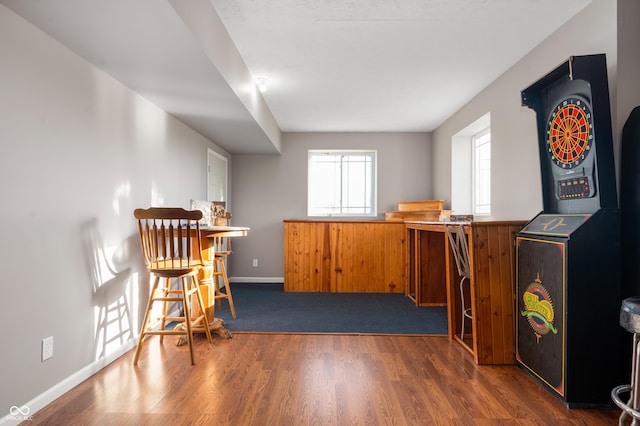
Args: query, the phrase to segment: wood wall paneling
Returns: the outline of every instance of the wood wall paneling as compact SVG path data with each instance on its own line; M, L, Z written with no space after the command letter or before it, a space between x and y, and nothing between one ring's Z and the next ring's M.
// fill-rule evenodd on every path
M285 255L285 291L300 292L359 292L404 293L406 288L408 255L405 249L406 241L406 229L403 223L378 221L284 221Z

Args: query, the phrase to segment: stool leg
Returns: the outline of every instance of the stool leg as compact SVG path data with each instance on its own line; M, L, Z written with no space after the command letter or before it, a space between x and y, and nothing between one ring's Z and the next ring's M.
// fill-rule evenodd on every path
M233 319L236 319L236 315L233 300L224 262L224 258L220 257L216 257L214 264L214 273L215 295L214 297L217 301L218 305L218 309L221 309L221 299L227 299L229 303L231 313ZM222 277L222 284L225 289L225 293L220 292L221 286L219 280Z
M182 286L183 302L183 306L185 319L185 323L187 330L187 338L190 352L191 362L192 365L195 365L195 362L193 346L193 334L191 320L191 310L189 304L188 286L188 282L187 277L182 277L181 282Z
M462 323L461 324L461 339L464 340L465 322L465 308L464 291L463 289L464 277L463 277L460 282L460 286L461 306L461 314L462 312L461 319Z
M461 279L460 284L461 309L461 322L462 320L461 329L461 339L464 340L465 330L465 322L467 318L472 320L472 315L468 313L472 308L466 308L465 295L463 287L464 281L467 277L463 276Z
M638 410L640 407L640 392L637 391L637 386L640 381L640 371L639 367L640 359L640 336L634 333L633 345L634 355L632 364L631 387L630 394L630 398L629 402L634 410ZM632 426L636 426L640 425L640 420L635 416L633 416Z
M619 386L612 391L612 396L614 396L614 402L623 410L619 418L618 426L623 426L627 424L627 420L632 417L631 426L640 426L640 414L638 411L640 400L640 392L637 391L636 387L640 380L640 369L638 368L640 363L640 336L634 333L633 337L632 360L631 382L629 386ZM629 398L626 404L621 401L618 397L620 393L624 393L628 388Z
M214 262L214 296L219 295L221 286L220 285L220 281L219 281L222 273L220 270L219 264L223 262L221 260L219 257L215 257ZM217 307L219 311L222 307L222 303L220 298L216 298L217 300Z
M160 329L162 330L166 330L166 320L168 313L168 306L169 302L165 301L163 303L163 308ZM165 278L165 288L163 289L163 293L162 297L167 297L171 288L171 278ZM160 343L163 343L164 339L164 335L160 335Z
M225 287L226 293L233 319L236 319L236 316L234 304L226 270L224 263L225 262L221 262L220 265L221 265L221 269L223 281Z
M137 365L140 354L145 337L145 333L149 325L150 316L154 300L153 299L159 283L159 277L155 277L147 305L147 309L145 315L142 325L142 329L141 329L137 347L135 352L133 364Z

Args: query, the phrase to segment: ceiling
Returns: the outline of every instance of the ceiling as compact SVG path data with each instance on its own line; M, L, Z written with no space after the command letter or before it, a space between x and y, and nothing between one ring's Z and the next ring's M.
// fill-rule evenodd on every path
M233 154L274 154L280 151L281 132L425 132L432 131L592 0L46 0L0 0L2 3L98 67ZM268 78L267 90L259 93L253 80L260 75Z

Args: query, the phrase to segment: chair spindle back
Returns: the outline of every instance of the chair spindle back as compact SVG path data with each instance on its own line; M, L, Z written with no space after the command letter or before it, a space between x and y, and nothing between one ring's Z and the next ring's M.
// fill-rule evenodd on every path
M141 245L146 265L149 270L170 269L181 269L190 267L197 263L203 266L202 247L201 243L199 221L202 217L202 212L198 210L187 211L181 208L150 208L146 209L136 209L133 214L138 221Z

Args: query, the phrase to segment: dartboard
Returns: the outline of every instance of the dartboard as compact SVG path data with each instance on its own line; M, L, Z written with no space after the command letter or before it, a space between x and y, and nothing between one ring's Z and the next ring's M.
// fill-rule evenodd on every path
M547 151L552 161L559 167L569 169L578 166L586 157L589 153L593 137L593 129L592 114L586 101L577 97L568 97L557 104L551 112L547 126L547 137L546 141Z

